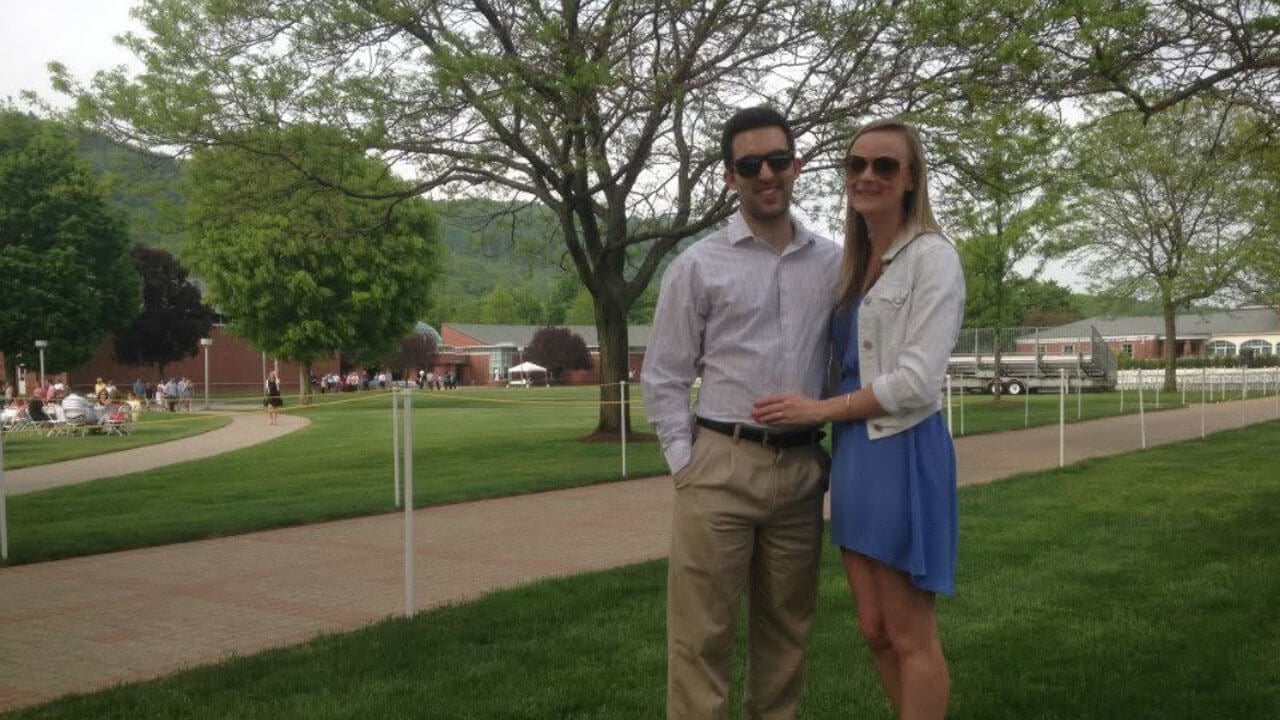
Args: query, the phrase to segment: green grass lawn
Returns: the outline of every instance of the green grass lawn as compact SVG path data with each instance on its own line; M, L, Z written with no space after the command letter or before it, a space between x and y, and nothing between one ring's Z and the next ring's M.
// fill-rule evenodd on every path
M385 392L318 396L316 405L301 410L291 403L286 409L307 414L312 426L270 442L215 457L125 476L16 496L9 500L10 564L101 553L394 510L390 398ZM621 474L621 451L618 443L584 443L578 439L594 427L598 412L596 388L484 389L415 393L415 504L419 506L569 487L617 479ZM966 433L1023 427L1023 399L1005 399L996 405L989 396L965 396ZM628 475L635 477L666 472L656 442L636 442L628 447ZM1119 413L1119 397L1094 393L1083 397L1086 419ZM1057 422L1058 397L1037 395L1030 398L1037 423ZM648 430L639 401L631 412L638 430ZM1137 411L1130 398L1124 411Z
M142 473L16 496L9 500L11 563L18 563L111 551L394 510L390 400L384 393L324 400L306 411L312 426L270 442L207 459L169 466ZM595 426L596 400L582 388L416 393L415 421L415 503L419 505L537 491L616 479L621 473L620 445L613 443L584 443L577 440ZM630 444L627 470L634 476L659 474L664 468L656 442Z
M139 422L131 425L131 433L127 435L59 435L48 437L41 433L27 432L5 433L5 469L15 469L104 454L197 435L227 425L229 417L196 413L144 413Z
M993 396L982 394L954 395L951 411L953 433L956 437L1030 427L1058 424L1061 412L1068 423L1098 419L1125 414L1135 414L1139 411L1137 393L1130 391L1122 394L1117 392L1097 393L1069 393L1064 400L1057 394L1026 394L1019 396L1002 396L997 403ZM1147 413L1181 407L1182 397L1180 393L1159 393L1148 391L1144 393L1143 406ZM1201 396L1187 394L1187 404L1199 403Z
M1280 717L1280 627L1274 607L1280 588L1280 473L1272 472L1280 425L1274 422L1193 441L961 490L961 557L957 597L939 600L939 617L953 678L952 718L978 720L1255 719ZM655 562L497 593L478 601L179 674L156 682L126 686L5 715L5 720L138 718L456 718L649 720L663 716L665 563ZM890 718L859 635L836 556L828 548L812 649L812 670L800 718Z

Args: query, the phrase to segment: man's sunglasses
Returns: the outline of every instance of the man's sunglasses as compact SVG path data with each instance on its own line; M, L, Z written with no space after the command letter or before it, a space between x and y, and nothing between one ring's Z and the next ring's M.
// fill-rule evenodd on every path
M902 164L899 159L889 156L881 156L870 158L857 155L849 155L844 162L845 167L850 174L856 177L862 175L869 165L874 174L883 179L892 179L898 172Z
M749 155L736 159L733 163L733 168L738 175L745 178L753 178L759 175L763 166L767 163L774 174L782 173L792 166L795 159L795 152L779 152L766 155Z

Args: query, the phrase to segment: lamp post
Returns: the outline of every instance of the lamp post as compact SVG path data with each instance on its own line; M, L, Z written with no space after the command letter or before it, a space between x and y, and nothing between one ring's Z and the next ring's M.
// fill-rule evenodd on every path
M212 338L201 338L198 343L203 347L204 355L204 409L207 410L210 408L209 401L209 350L213 343Z
M34 343L39 352L40 374L40 387L43 388L45 381L45 364L44 353L49 344L47 340L35 340Z

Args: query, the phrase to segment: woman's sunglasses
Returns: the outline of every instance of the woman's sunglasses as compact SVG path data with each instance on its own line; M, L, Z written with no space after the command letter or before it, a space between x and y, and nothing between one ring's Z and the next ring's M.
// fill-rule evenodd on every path
M844 162L844 166L850 174L856 177L862 175L869 165L874 174L884 180L892 179L898 172L902 164L899 159L889 156L881 156L870 158L857 155L849 155Z
M767 163L773 173L778 174L784 172L791 167L795 159L795 152L778 152L767 155L749 155L736 159L733 163L733 168L738 175L745 178L753 178L759 175L763 166Z

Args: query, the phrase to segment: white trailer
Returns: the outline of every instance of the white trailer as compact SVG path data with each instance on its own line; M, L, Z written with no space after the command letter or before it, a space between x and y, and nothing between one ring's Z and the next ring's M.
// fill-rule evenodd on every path
M1013 329L997 333L990 330L967 330L962 333L950 357L948 369L954 387L965 391L995 393L998 387L1002 394L1015 395L1043 390L1057 390L1064 370L1072 387L1096 390L1110 390L1116 386L1117 361L1095 328L1091 328L1091 341L1073 352L1048 352L1049 342L1040 340L1038 329Z

